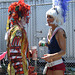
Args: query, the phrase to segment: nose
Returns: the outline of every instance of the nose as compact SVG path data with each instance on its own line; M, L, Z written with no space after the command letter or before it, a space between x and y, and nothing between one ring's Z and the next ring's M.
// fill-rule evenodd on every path
M48 19L47 17L47 22L50 21L49 17Z
M50 17L47 17L47 20L50 20Z

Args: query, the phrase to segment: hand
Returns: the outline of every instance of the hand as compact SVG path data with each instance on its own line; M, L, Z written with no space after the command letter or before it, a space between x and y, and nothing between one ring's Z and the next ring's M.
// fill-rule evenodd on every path
M48 62L52 62L53 60L53 54L45 54L43 55L45 56L40 58L43 59Z
M46 43L39 42L39 46L46 46Z
M31 66L29 66L28 69L28 75L37 75L36 71L35 73L34 70L35 68Z
M39 46L41 46L41 43L39 41Z
M30 57L32 57L32 50L29 50Z
M33 50L29 50L30 57L32 57L32 53L33 55L32 51ZM36 54L38 54L38 51L36 49Z
M29 50L29 53L32 54L32 50Z

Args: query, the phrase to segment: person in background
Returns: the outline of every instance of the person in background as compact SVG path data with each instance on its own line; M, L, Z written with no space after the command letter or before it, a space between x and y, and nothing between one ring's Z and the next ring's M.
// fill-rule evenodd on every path
M8 63L8 68L7 70L9 75L37 75L37 73L32 72L34 71L34 67L33 67L29 65L30 61L30 54L31 50L30 52L28 46L28 41L26 31L24 28L24 25L26 25L26 23L29 23L30 6L29 5L24 3L24 0L20 0L17 2L15 2L11 4L8 8L9 15L8 16L7 25L6 30L7 28L7 34L6 32L5 38L7 41L7 53L9 64Z
M48 54L44 54L44 57L40 57L43 59L47 62L43 71L43 74L50 75L64 75L65 67L65 65L62 59L62 56L65 55L66 51L66 35L64 29L60 27L65 21L66 7L62 5L64 5L64 2L63 1L65 0L61 1L63 0L60 0L60 3L59 0L56 2L53 0L53 7L46 12L47 23L49 24L46 24L50 27L47 37L48 42L44 44L46 45L45 46L49 47L48 48ZM43 44L39 43L39 47L40 46ZM66 3L66 0L65 1Z

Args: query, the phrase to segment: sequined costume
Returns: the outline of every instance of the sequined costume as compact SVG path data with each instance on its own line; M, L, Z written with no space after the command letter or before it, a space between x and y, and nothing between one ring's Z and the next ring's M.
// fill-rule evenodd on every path
M8 67L8 69L7 70L9 75L37 75L37 73L34 73L34 67L33 67L29 64L30 60L30 53L28 47L28 42L26 32L24 28L24 24L25 26L27 22L28 25L29 21L30 7L29 5L24 3L24 0L20 0L17 2L15 2L11 4L8 8L8 14L9 12L6 28L7 32L6 33L5 38L7 41L7 54L9 62Z
M27 75L28 75L28 67L27 64L28 66L27 60L29 60L29 53L28 46L28 42L25 30L20 28L19 26L15 25L10 29L10 30L8 38L8 58L10 62L8 69L10 71L10 75L22 74ZM10 70L13 69L13 71ZM12 69L9 69L10 68ZM13 72L14 71L16 72Z

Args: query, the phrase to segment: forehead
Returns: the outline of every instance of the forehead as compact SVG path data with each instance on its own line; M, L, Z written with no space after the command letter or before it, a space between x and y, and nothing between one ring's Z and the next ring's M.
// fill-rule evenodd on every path
M53 17L53 16L48 14L47 17Z
M52 15L47 15L47 17L54 18Z

